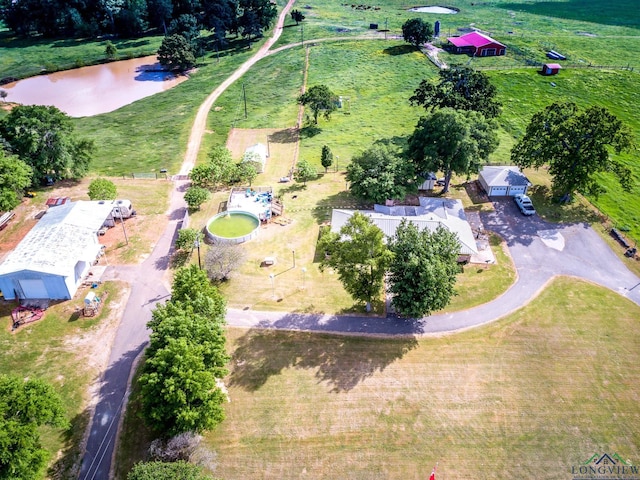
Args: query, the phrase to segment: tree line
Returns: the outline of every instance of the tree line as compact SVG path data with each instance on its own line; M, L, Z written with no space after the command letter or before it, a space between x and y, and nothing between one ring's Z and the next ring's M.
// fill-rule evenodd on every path
M270 25L276 14L276 6L268 0L82 0L0 0L0 19L13 33L23 36L42 36L50 38L93 38L103 35L117 35L125 37L140 36L150 31L159 31L165 33L178 33L186 27L194 31L207 30L214 33L215 37L223 43L227 34L241 34L247 37L257 36Z

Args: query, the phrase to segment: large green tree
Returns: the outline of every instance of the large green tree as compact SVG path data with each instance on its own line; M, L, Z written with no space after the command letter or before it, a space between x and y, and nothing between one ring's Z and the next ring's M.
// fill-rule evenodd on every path
M193 344L183 337L168 339L167 344L146 359L139 381L141 390L142 414L148 426L162 435L173 435L188 431L200 432L211 429L224 420L224 410L221 406L227 397L217 385L214 373L208 369L204 361L202 347Z
M389 290L392 295L392 305L399 314L413 318L419 318L441 309L448 305L453 294L456 276L459 271L457 263L460 246L456 234L440 226L434 231L427 229L421 230L414 224L404 219L387 245L394 255L389 268Z
M193 46L181 35L175 34L164 38L162 43L158 50L158 60L161 65L170 70L185 71L195 66L196 62Z
M422 106L426 109L431 111L435 109L448 107L460 110L481 112L486 118L495 118L500 114L501 104L496 100L497 90L486 74L468 67L454 66L453 67L439 70L439 81L435 83L428 79L422 80L410 100L410 104Z
M298 103L304 106L308 106L312 110L314 124L318 124L318 115L322 112L325 119L329 120L330 116L337 108L338 97L325 85L315 85L310 88L304 93L298 97Z
M406 153L409 159L414 162L416 171L420 173L435 171L442 171L445 175L445 184L443 194L448 191L452 173L469 176L478 172L481 165L487 161L490 154L497 148L499 140L496 131L497 127L495 121L486 119L482 114L473 111L467 112L459 111L448 108L443 108L426 117L421 118L413 133L409 138Z
M42 471L46 464L48 457L47 451L41 447L38 426L47 425L60 428L66 428L68 423L64 416L63 402L52 386L38 379L25 380L14 376L0 375L0 480L36 480L42 477Z
M10 151L31 167L33 172L33 183L38 184L47 176L52 176L58 179L75 178L80 178L87 172L90 161L95 148L92 141L76 138L73 124L68 116L55 107L51 106L35 106L19 105L0 121L0 137L4 138L10 147Z
M604 107L591 106L581 110L575 103L554 103L532 117L524 135L513 148L511 154L512 162L521 167L531 167L538 168L547 164L549 173L553 178L553 192L564 201L568 201L574 192L596 196L604 191L597 178L597 173L610 172L617 176L624 189L630 189L632 180L630 170L619 160L612 157L610 152L620 153L634 148L634 141L630 129Z
M198 210L202 204L208 200L210 196L210 192L206 189L196 186L192 186L187 189L184 196L184 199L190 209L194 210Z
M347 168L346 180L350 183L350 191L354 196L367 202L383 203L388 199L403 199L407 194L417 192L417 186L415 180L415 169L413 163L406 161L398 151L383 143L376 143L360 154L353 157Z
M32 169L24 162L14 156L8 155L0 147L0 212L11 210L20 204L24 189L31 185L32 177Z
M169 436L190 431L199 432L213 428L224 419L224 411L222 405L227 398L216 381L227 374L226 364L229 358L226 352L225 323L225 302L215 286L210 283L205 272L192 265L178 270L174 278L171 300L156 308L148 325L152 331L145 361L139 381L141 392L142 414L146 423L160 434Z
M356 301L365 303L368 312L371 308L371 302L380 297L383 289L386 270L392 258L392 254L386 246L383 233L368 217L356 211L346 224L341 228L339 233L327 231L321 238L319 248L326 253L321 263L321 269L332 268L338 273L338 277L345 289Z
M424 21L420 18L413 18L406 21L402 26L402 31L404 40L418 48L423 44L430 41L432 39L434 32L432 24Z
M236 165L232 158L231 153L228 149L222 146L214 146L209 154L208 161L193 168L189 175L193 185L203 188L211 189L216 187L221 184L229 183L233 179L236 169Z
M238 24L242 31L242 35L250 40L254 37L262 35L262 32L270 26L277 15L277 6L269 0L238 0L238 7L240 14L238 20Z

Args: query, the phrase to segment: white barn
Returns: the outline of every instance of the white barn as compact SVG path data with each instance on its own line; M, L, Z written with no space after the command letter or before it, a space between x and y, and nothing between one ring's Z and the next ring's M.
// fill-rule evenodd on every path
M332 210L331 231L338 232L357 211L367 216L389 237L393 236L401 222L405 218L422 230L426 228L434 231L441 226L456 234L460 243L460 261L468 260L470 256L479 253L473 232L466 218L461 200L445 199L430 197L419 197L420 206L392 206L374 205L374 210L350 210L336 209Z
M526 194L528 188L531 184L527 177L522 173L518 167L514 166L484 166L479 175L479 181L482 187L488 196L514 196L517 194Z
M79 201L64 204L48 210L47 212L0 265L0 289L6 299L69 299L73 297L82 281L100 254L102 246L98 241L97 232L111 215L112 207L110 202Z

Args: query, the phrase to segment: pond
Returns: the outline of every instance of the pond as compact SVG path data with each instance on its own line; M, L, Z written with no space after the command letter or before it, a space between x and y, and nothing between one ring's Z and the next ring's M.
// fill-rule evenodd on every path
M161 71L156 56L150 56L59 72L29 78L2 86L8 93L6 101L29 105L53 105L73 117L90 116L110 112L141 99L169 89L186 80L187 76L177 76L171 73Z
M415 7L408 10L414 12L424 13L443 14L457 14L459 10L453 8L438 6L423 6L419 7Z

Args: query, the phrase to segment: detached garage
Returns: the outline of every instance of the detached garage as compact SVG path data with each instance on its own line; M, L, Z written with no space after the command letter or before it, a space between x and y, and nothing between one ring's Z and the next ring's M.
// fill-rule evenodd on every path
M75 202L61 205L49 210L24 238L14 251L10 253L0 265L0 289L6 299L34 300L39 299L69 299L73 297L83 279L100 254L102 247L98 241L97 232L111 214L111 204L102 202Z
M490 196L514 196L518 194L526 194L528 188L531 184L527 177L522 173L518 167L512 166L485 166L479 174L479 182L486 193Z

